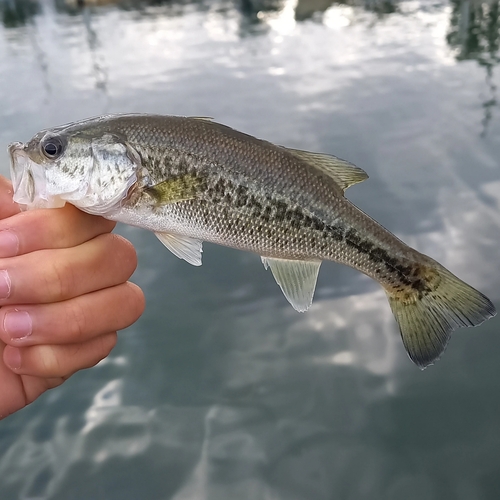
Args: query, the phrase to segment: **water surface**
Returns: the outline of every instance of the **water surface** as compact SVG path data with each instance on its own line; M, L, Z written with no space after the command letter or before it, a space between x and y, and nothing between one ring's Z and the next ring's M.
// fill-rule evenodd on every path
M117 229L136 245L140 263L134 279L146 292L147 310L138 323L122 333L112 355L92 370L83 371L27 408L0 422L0 498L5 499L337 500L496 499L500 488L499 320L495 318L478 328L456 332L442 360L422 373L407 358L383 291L372 281L351 269L328 262L322 266L314 305L306 315L293 312L257 256L206 244L203 267L195 269L166 251L152 234L124 226ZM500 111L497 106L499 25L498 2L353 0L343 4L326 1L94 1L82 7L71 1L0 0L0 145L27 138L40 129L94 115L115 112L149 112L212 117L237 129L287 146L336 154L366 169L371 179L348 190L348 198L408 243L431 256L500 304ZM7 153L0 157L0 173L8 174Z

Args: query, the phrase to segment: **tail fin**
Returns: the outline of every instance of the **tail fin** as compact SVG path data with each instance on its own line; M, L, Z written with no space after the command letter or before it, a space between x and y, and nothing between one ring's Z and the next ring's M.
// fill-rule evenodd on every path
M403 292L386 290L392 311L399 325L403 342L409 356L413 362L423 369L438 359L446 347L452 331L460 327L476 326L496 314L495 308L489 299L481 293L460 280L450 272L433 260L433 267L427 268L426 279L418 282L424 284L419 291L411 289Z

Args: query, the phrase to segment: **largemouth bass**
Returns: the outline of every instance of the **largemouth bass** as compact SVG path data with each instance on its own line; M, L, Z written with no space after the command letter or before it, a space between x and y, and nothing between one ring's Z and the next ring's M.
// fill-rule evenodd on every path
M286 148L250 136L205 118L129 114L98 117L38 132L27 144L13 143L9 147L15 201L30 208L63 206L67 201L86 212L154 231L163 244L177 256L194 265L201 265L202 242L206 241L257 253L272 272L287 299L297 311L306 311L311 304L321 261L330 260L351 266L378 281L384 289L400 329L404 345L412 361L422 368L436 360L442 353L453 330L463 326L476 326L497 313L488 298L459 279L433 259L409 247L351 203L344 195L346 188L369 177L363 170L334 156Z

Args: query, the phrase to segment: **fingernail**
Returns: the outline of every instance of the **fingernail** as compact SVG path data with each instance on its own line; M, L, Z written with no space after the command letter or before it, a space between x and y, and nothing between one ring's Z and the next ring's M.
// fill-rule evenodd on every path
M14 370L18 370L21 366L21 354L20 349L11 346L7 346L4 350L4 362L10 369Z
M14 311L8 312L5 316L3 325L4 329L11 339L21 339L29 336L32 332L32 321L30 316L28 312L15 310Z
M5 299L9 297L10 296L11 288L11 281L8 272L5 270L0 270L0 299Z
M0 258L3 258L15 256L18 254L19 246L19 241L18 236L13 232L8 230L0 231Z

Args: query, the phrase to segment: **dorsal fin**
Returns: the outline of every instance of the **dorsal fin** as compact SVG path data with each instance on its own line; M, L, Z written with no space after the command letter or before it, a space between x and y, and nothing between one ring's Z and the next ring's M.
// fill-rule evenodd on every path
M213 122L214 118L213 117L195 116L191 116L190 119L203 121L212 122Z
M366 180L368 176L365 171L351 163L331 155L320 153L314 153L295 149L285 148L289 152L296 157L314 167L317 168L332 178L341 188L344 191L352 185Z

